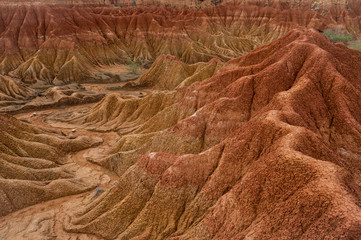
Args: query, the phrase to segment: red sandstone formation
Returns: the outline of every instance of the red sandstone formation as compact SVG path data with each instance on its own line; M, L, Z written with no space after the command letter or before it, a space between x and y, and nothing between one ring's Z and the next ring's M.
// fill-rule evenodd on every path
M80 119L69 121L75 124L95 125L99 123L118 122L113 127L122 135L117 144L107 152L103 152L104 158L91 160L116 172L121 178L111 189L84 207L77 207L77 212L66 221L66 230L76 233L89 233L108 239L307 239L321 238L354 239L361 235L361 190L359 180L361 153L361 53L347 48L343 45L334 45L315 30L294 30L282 38L228 62L210 79L172 92L152 95L139 100L117 99L115 95L107 97ZM169 118L170 124L162 123Z
M328 28L339 29L360 38L361 30L361 6L358 0L135 0L137 7L132 7L134 0L52 0L46 1L0 0L0 112L26 112L12 116L0 113L0 239L77 239L82 240L119 239L358 239L361 235L361 53L342 44L332 44L318 31ZM78 82L117 83L113 84L85 84L83 88ZM66 105L92 103L96 104L70 108ZM147 70L138 67L133 61L141 62ZM41 112L28 113L31 108Z
M330 1L263 1L241 1L234 5L231 0L215 7L198 9L139 7L104 7L84 5L84 1L60 1L55 5L47 5L41 4L25 5L21 3L14 5L4 4L0 6L0 73L18 78L27 83L32 83L37 80L53 83L104 81L97 73L103 72L102 66L118 63L127 63L128 59L144 63L152 62L161 54L172 54L187 63L206 62L213 58L228 60L246 53L255 47L273 40L281 36L291 29L301 26L323 29L330 27L340 27L357 36L360 32L360 8L355 1L350 0L342 4L337 4ZM71 6L77 2L84 6ZM152 1L143 3L149 5ZM99 1L85 2L94 3ZM171 1L175 3L182 1Z

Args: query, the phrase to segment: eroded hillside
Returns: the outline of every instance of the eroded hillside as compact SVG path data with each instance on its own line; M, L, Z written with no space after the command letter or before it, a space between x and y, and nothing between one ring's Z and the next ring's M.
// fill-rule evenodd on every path
M361 36L360 7L356 0L340 1L282 1L185 1L92 1L21 1L0 1L0 239L67 239L71 240L132 239L358 239L361 234L361 180L361 52L340 43L333 44L320 31L331 28L350 35L355 42Z
M62 5L11 5L5 4L0 7L0 73L17 78L26 83L33 83L38 80L58 84L71 82L110 81L115 77L103 69L103 66L126 63L130 60L145 64L153 62L160 54L171 54L186 63L206 62L215 57L225 61L244 54L258 46L269 42L283 35L291 29L300 26L322 30L328 27L340 27L357 36L360 32L360 24L359 9L353 1L349 1L345 4L334 4L303 2L296 6L292 3L257 1L255 2L242 2L236 5L230 3L202 9L125 7Z
M171 106L155 110L152 104L159 95L151 95L135 103L131 100L113 99L118 105L104 105L110 96L97 106L82 114L82 118L70 116L68 121L76 124L97 125L96 115L107 123L116 121L115 128L121 136L117 144L103 154L108 156L91 160L117 173L120 177L119 184L98 199L71 216L67 230L74 232L92 233L105 238L129 239L133 238L142 239L209 239L270 238L309 239L316 235L324 237L355 237L360 234L359 215L360 188L358 183L361 135L360 114L361 97L360 70L361 53L341 46L335 46L318 32L309 30L297 30L270 44L256 50L245 56L228 62L209 80L169 94L174 102ZM99 108L111 113L116 109L123 109L112 118L104 120L105 115L99 115ZM171 115L178 119L169 127L159 123ZM172 103L169 97L160 99L156 106ZM336 228L332 223L336 218L339 224ZM114 221L121 224L112 225ZM123 132L128 127L129 132Z
M339 44L335 46L316 30L292 30L282 38L222 65L215 71L210 67L213 61L200 68L195 65L185 65L177 68L169 67L160 72L158 64L172 66L173 57L160 57L154 66L138 80L123 86L128 89L155 88L144 96L116 94L110 94L94 106L57 114L50 110L34 120L23 114L18 117L32 120L37 126L42 118L49 127L67 130L74 129L85 129L79 134L104 136L111 145L93 148L82 153L86 160L101 167L99 175L112 173L111 177L91 194L83 195L64 202L49 221L54 224L58 221L65 229L50 232L60 236L85 236L103 239L214 239L266 238L307 239L315 237L355 238L361 233L359 209L360 193L359 179L361 147L361 101L361 53ZM156 72L159 79L168 74L177 83L165 88L153 84L151 72ZM189 85L177 89L177 84L198 75L206 77ZM18 236L28 233L26 229L14 235L8 224L8 231L3 232L5 236ZM37 207L22 212L26 214L43 216ZM13 222L19 215L10 215L5 217ZM13 152L17 158L23 156Z

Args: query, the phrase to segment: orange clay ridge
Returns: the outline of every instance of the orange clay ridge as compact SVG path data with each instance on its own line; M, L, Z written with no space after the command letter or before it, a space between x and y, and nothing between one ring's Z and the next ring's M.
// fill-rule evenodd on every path
M37 239L86 240L130 240L293 239L361 239L361 51L348 47L348 41L357 46L361 41L361 5L358 0L222 0L134 0L92 0L0 1L0 239L13 240ZM325 36L326 31L351 39L334 43Z

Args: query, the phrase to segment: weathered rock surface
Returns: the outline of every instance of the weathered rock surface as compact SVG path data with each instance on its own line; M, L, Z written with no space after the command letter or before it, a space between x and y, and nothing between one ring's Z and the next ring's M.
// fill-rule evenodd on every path
M337 27L348 31L357 36L360 32L360 8L355 1L350 0L337 4L332 1L317 1L317 9L314 5L316 1L242 1L234 5L232 1L215 7L201 9L150 7L128 7L124 8L107 6L76 5L79 1L71 1L70 5L65 4L46 5L41 3L30 5L20 3L16 5L2 4L0 8L0 73L18 78L25 82L44 81L48 83L57 82L88 82L102 80L97 73L102 72L102 66L108 66L119 63L127 63L129 59L143 63L153 62L159 55L170 54L187 63L206 62L213 58L228 60L246 53L255 47L270 42L296 27L301 26L323 29L330 27Z
M35 91L32 89L27 87L6 76L0 75L0 105L6 105L10 102L18 100L25 100L31 98L35 96Z
M161 90L173 90L182 87L191 85L195 82L207 80L209 78L214 75L214 74L223 64L219 59L213 59L208 62L202 62L194 64L186 64L181 61L177 58L173 56L167 55L162 55L158 57L150 69L138 79L134 81L129 82L123 86L123 89L130 88L132 89L137 88L149 88Z
M16 115L21 121L9 115L0 113L0 239L145 239L358 239L361 234L361 53L343 45L330 43L319 31L329 28L347 32L359 39L361 31L361 6L358 0L203 0L135 0L137 7L131 7L133 1L92 0L0 1L0 112L34 111ZM84 104L100 101L93 105L69 107L64 105Z
M111 150L103 154L108 157L91 160L118 173L120 177L119 183L87 206L79 208L65 225L68 231L79 233L90 233L108 239L290 239L337 238L357 238L361 233L361 221L360 206L361 192L359 178L361 154L361 53L347 48L343 45L334 45L315 30L294 30L285 36L242 57L229 61L211 79L171 92L162 92L168 96L156 104L161 108L156 109L152 104L160 93L133 102L109 96L87 113L83 123L95 124L117 121L114 127L123 136ZM99 114L99 109L112 115ZM153 126L149 125L149 119L153 119ZM173 103L164 107L161 103ZM169 127L164 122L170 119ZM131 121L138 123L132 126Z
M97 102L101 100L105 95L103 94L99 94L86 90L78 84L71 84L63 86L59 86L49 87L48 89L36 92L31 88L20 85L19 84L15 85L13 83L7 92L4 93L4 99L0 99L0 112L9 113L17 113L22 111L39 110L46 109L52 107L68 106L82 104L87 104ZM16 96L9 99L8 94L12 94ZM20 96L25 94L27 93L32 93L25 96ZM16 90L13 89L20 89Z
M81 176L76 172L80 169L66 157L68 153L95 146L100 143L100 139L93 139L86 137L80 137L74 140L69 140L59 132L36 127L18 120L11 116L6 114L0 114L0 204L0 217L4 216L10 213L29 206L49 200L76 194L87 191L94 187L97 182L87 176ZM89 175L95 178L96 174L88 172Z

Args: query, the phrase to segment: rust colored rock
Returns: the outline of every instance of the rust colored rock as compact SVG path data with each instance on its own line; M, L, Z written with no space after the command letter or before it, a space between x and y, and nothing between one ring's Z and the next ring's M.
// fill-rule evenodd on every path
M361 6L358 0L243 0L186 0L182 1L146 0L126 1L98 0L0 1L0 112L32 111L16 115L20 119L0 113L0 239L145 239L358 239L361 235L361 52L328 41L319 31L329 28L347 31L355 37L361 37ZM79 86L84 82L117 84ZM91 103L97 104L69 108L65 105Z
M131 105L128 101L109 96L88 113L88 126L106 118L104 114L96 120L95 111L115 105L105 105L111 98L118 103L128 107L119 107L117 113L112 115L109 121L115 121L123 128L117 129L123 136L111 150L104 154L103 158L91 160L118 173L120 177L119 183L99 198L72 215L65 225L68 232L89 233L108 239L277 239L357 238L361 235L360 214L361 187L358 180L361 167L361 53L339 44L334 45L317 31L296 29L281 38L246 55L227 62L220 70L209 79L169 93L173 100L172 104L157 110L153 107L145 108L155 96L151 95ZM172 114L179 119L169 127L150 127L148 119L171 119ZM131 128L130 119L138 125L149 127ZM128 132L123 131L128 125Z
M360 33L360 6L350 0L343 4L337 4L324 1L318 4L318 11L312 8L314 1L286 1L242 1L236 5L231 1L214 7L198 9L188 8L172 8L141 6L120 8L120 7L86 5L78 6L83 1L57 1L63 3L71 2L73 4L67 5L38 2L29 5L20 3L16 5L2 4L0 8L0 72L20 79L25 82L40 80L48 83L61 82L81 82L104 81L96 72L102 72L102 67L120 63L127 63L129 59L146 64L153 61L162 54L169 54L177 57L182 61L188 63L206 62L213 58L218 58L226 61L249 52L255 47L269 42L283 35L293 28L300 26L315 28L321 30L331 26L349 30L357 37ZM152 4L145 1L143 5Z

